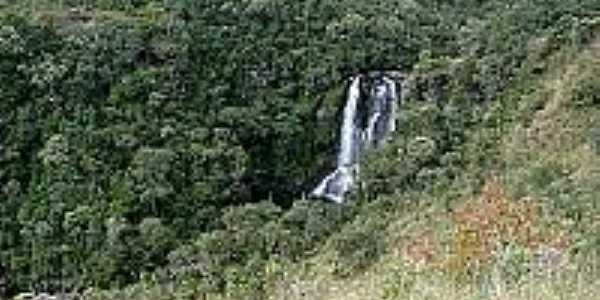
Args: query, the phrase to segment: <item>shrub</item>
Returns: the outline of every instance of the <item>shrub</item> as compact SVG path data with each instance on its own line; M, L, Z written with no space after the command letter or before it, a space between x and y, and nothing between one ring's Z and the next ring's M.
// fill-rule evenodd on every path
M589 63L592 65L591 70L580 80L578 82L573 92L572 103L575 107L584 109L592 107L596 107L600 106L600 67L594 65L598 62L590 61Z
M336 252L335 273L340 276L347 276L352 274L357 271L362 270L375 262L384 251L386 245L385 241L387 224L386 218L382 216L376 217L372 217L362 218L354 221L351 226L346 226L343 231L334 236L331 243Z
M263 229L267 224L277 219L281 212L280 208L269 202L263 202L230 208L222 215L222 222L226 228L202 234L194 243L180 247L169 254L169 271L182 281L188 278L201 280L206 290L222 292L230 285L236 286L247 280L252 283L253 276L260 273L265 257L269 255L267 240L268 231Z
M310 255L320 248L318 244L323 242L341 226L345 222L352 218L354 213L352 207L336 205L334 204L316 201L299 201L294 203L294 206L288 211L278 220L265 229L268 233L269 247L271 254L277 257L297 261Z

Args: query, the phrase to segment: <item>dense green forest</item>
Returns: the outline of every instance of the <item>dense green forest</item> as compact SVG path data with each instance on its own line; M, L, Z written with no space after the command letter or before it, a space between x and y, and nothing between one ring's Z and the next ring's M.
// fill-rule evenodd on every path
M410 243L420 246L418 253L438 253L420 248L451 247L452 256L433 263L425 274L402 264L403 276L385 269L386 281L377 288L385 299L404 299L420 280L463 283L466 277L485 287L499 271L506 285L517 284L532 270L525 267L545 245L561 251L573 266L600 266L585 260L600 253L600 41L600 2L594 0L145 0L0 0L0 298L24 292L77 293L96 299L215 299L289 299L279 294L288 279L297 275L368 291L350 283L380 266L392 266L390 254ZM406 98L397 117L398 129L386 146L372 153L362 165L359 184L345 205L305 198L317 181L333 167L345 90L349 76L372 70L396 70L406 75ZM488 256L491 232L490 244L501 244L512 255L501 268ZM492 216L483 227L462 216L484 211ZM307 299L355 299L321 292L309 295ZM588 280L600 291L597 274ZM479 208L467 207L481 200L486 204Z

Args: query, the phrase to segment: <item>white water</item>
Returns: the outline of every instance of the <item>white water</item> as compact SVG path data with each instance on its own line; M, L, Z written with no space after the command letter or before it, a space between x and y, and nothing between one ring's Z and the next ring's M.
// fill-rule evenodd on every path
M325 198L338 203L343 203L345 194L351 190L358 174L359 160L364 149L376 147L383 142L386 134L395 130L395 116L397 95L394 81L384 77L374 85L367 98L361 95L361 76L356 76L352 80L347 93L347 98L343 113L343 120L340 135L340 148L337 158L337 169L324 178L321 182L312 192L312 196ZM367 101L366 111L358 111L360 101ZM366 114L367 118L366 129L362 126L360 118Z
M347 101L343 113L343 121L341 129L341 146L337 161L338 167L343 166L348 166L352 165L356 162L358 151L357 147L359 146L357 132L355 123L357 116L358 103L360 99L360 83L361 77L357 76L353 80L349 88Z
M389 87L389 91L391 99L390 112L390 116L388 119L388 132L395 132L396 130L396 120L395 122L396 115L398 96L396 88L396 83L388 78L383 78L383 79Z
M340 150L337 157L337 167L335 171L324 178L311 194L317 197L323 197L338 203L342 203L344 195L350 190L354 183L354 170L357 162L360 144L360 138L356 127L357 111L360 98L360 85L361 77L358 76L353 79L348 91L346 104L343 113L343 120L340 137Z

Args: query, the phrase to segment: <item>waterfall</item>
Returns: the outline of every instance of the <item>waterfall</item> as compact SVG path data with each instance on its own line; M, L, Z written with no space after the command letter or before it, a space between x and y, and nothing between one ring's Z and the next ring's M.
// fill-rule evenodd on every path
M343 203L345 194L350 191L353 186L358 174L360 156L366 150L373 147L377 147L382 143L389 132L395 131L395 118L397 95L395 82L384 76L374 79L366 96L361 90L362 76L357 76L352 79L347 92L347 97L343 112L343 118L340 131L340 147L337 157L337 165L335 170L321 181L311 194L314 197L324 198L339 203Z

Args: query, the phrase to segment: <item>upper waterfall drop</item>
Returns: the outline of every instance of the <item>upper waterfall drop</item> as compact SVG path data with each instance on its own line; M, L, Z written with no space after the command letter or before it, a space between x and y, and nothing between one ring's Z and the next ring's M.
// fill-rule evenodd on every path
M348 91L348 97L343 113L343 120L340 137L340 150L337 159L337 163L338 167L343 166L350 166L356 163L358 159L358 154L359 150L357 148L360 146L358 132L356 129L356 125L358 106L361 95L360 89L361 77L358 76L353 79Z
M397 102L396 82L383 74L375 78L366 78L372 81L368 92L362 92L362 81L366 76L359 75L352 78L347 93L347 97L343 112L343 118L340 131L340 147L337 157L337 165L335 170L321 181L311 194L314 197L324 198L339 203L343 203L345 194L351 190L358 175L359 163L360 158L364 151L382 144L389 132L396 131L395 118Z

